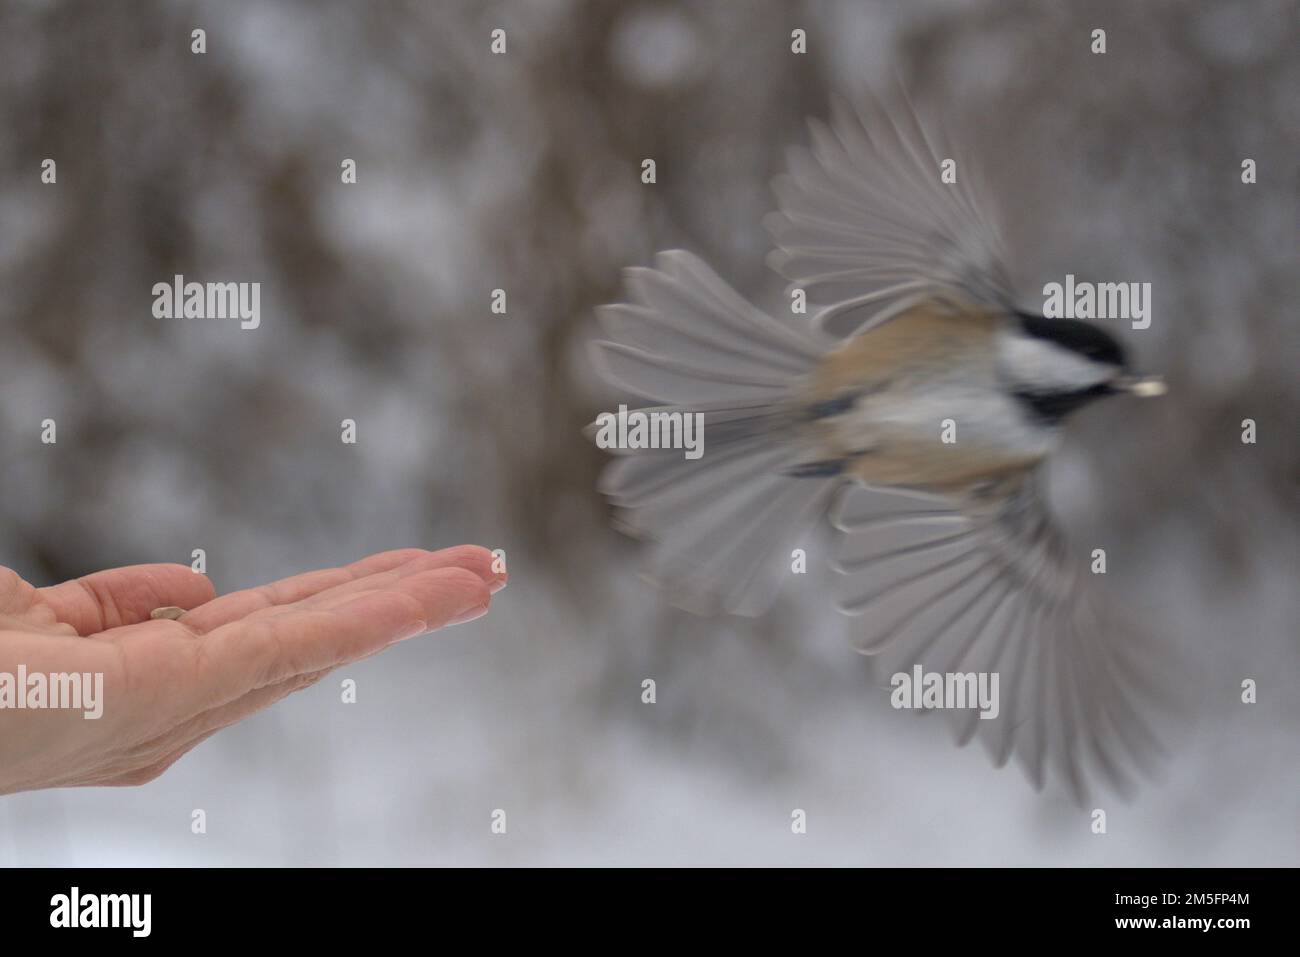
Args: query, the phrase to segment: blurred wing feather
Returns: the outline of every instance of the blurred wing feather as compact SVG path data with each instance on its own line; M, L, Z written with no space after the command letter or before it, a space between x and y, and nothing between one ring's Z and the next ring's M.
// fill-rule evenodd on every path
M1120 793L1130 792L1135 777L1149 771L1163 750L1152 722L1172 706L1167 655L1152 640L1131 627L1122 627L1096 599L1050 518L1037 473L1030 472L1009 499L970 495L958 504L941 496L857 487L847 488L833 509L833 523L845 533L838 565L846 592L840 607L859 622L853 644L862 654L882 654L901 672L920 664L925 672L999 674L999 714L993 719L980 719L978 708L954 712L958 743L981 737L999 767L1014 756L1037 789L1053 774L1081 804L1099 780Z
M770 257L774 267L823 307L814 314L815 326L839 339L885 320L914 299L945 293L982 304L1010 307L1013 297L1005 266L999 228L977 199L984 193L973 165L950 149L939 133L924 130L906 94L900 90L888 109L864 96L856 109L836 103L830 124L810 121L810 146L792 151L787 172L772 184L780 209L766 220L778 248ZM943 161L957 159L955 183L942 182Z

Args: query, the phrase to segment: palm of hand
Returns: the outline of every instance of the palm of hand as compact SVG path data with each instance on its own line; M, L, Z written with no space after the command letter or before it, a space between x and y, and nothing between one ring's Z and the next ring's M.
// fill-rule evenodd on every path
M139 784L153 779L206 737L312 683L337 666L377 653L395 641L482 615L505 580L487 550L466 546L434 552L411 549L377 554L348 566L313 572L217 598L208 579L181 565L144 565L114 569L48 588L34 588L9 569L0 568L0 675L70 673L103 675L103 715L90 721L80 709L0 709L0 793L35 787ZM150 620L151 610L168 604L188 609L178 620Z

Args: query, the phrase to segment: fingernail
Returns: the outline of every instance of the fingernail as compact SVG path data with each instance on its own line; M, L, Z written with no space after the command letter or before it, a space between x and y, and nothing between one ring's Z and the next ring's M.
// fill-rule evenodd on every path
M507 580L504 578L500 578L492 581L489 585L489 590L491 594L495 594L505 588L507 584Z
M454 617L448 622L448 626L453 626L469 622L482 617L487 613L490 604L488 601L476 604Z
M394 641L404 641L424 633L429 630L426 622L422 620L417 620L409 625L401 631Z

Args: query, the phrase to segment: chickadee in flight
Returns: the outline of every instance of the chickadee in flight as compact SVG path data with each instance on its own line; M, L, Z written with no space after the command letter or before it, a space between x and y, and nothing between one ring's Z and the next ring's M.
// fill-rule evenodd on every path
M1105 396L1159 396L1163 383L1134 373L1120 344L1102 329L1080 321L1046 318L1016 309L1003 266L999 236L964 168L957 182L943 182L942 159L955 155L921 125L904 94L895 106L836 107L831 124L811 123L811 147L793 152L788 173L773 184L780 210L769 218L775 268L820 306L809 320L776 318L748 303L696 257L679 249L659 254L654 267L626 271L630 302L601 308L599 318L609 338L594 344L594 358L608 382L657 404L642 410L703 415L704 454L694 461L671 449L622 450L601 479L626 529L654 543L649 575L685 608L756 615L767 608L805 535L826 516L844 535L835 567L845 587L841 610L855 617L855 647L866 655L897 648L911 661L942 673L997 672L1002 700L995 721L964 710L958 720L961 744L979 735L1000 767L1013 753L1039 789L1052 767L1079 801L1095 776L1123 792L1160 747L1147 715L1159 696L1159 663L1149 640L1120 627L1087 587L1089 551L1072 549L1054 526L1044 495L1043 464L1060 443L1068 415Z

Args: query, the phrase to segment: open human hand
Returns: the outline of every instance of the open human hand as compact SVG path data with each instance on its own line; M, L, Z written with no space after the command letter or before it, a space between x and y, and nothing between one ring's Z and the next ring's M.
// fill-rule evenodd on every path
M370 656L398 641L485 615L493 594L506 584L505 572L495 573L493 554L474 545L431 552L411 549L379 553L344 567L320 570L216 598L210 580L183 565L155 564L110 569L52 587L34 588L10 569L0 567L0 794L43 787L136 785L153 780L202 740L323 677L334 668ZM21 666L27 675L102 675L101 716L87 719L90 708L17 708L16 697L28 693L15 680ZM175 619L150 619L151 611L168 605L186 610Z

